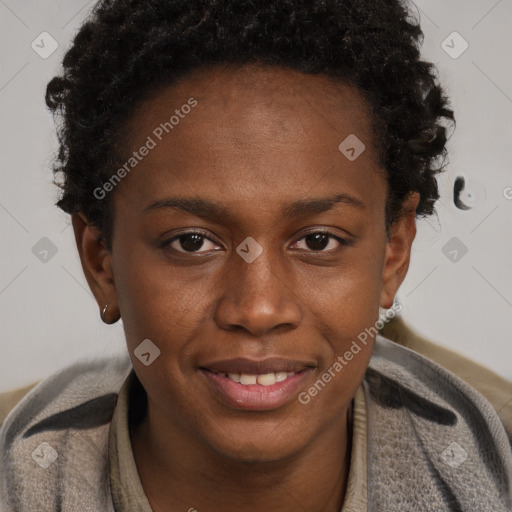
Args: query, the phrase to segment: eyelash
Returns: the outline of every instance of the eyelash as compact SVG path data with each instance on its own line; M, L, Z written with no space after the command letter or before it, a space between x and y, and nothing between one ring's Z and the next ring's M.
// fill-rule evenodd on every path
M161 243L160 247L165 249L181 237L185 235L199 235L204 238L215 244L215 241L208 237L208 232L197 228L196 230L183 232ZM312 231L305 234L299 239L295 243L299 242L308 236L320 233L328 236L329 239L335 239L339 243L341 247L350 246L353 244L350 240L340 237L328 231L320 230ZM310 250L309 252L320 254L331 254L340 249L333 249L335 250L326 251L322 250L318 251ZM204 253L196 252L184 251L173 249L177 252L183 254L202 254Z

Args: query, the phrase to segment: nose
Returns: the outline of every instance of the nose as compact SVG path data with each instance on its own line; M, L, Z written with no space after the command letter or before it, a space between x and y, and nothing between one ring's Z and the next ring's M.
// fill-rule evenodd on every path
M290 269L286 269L284 264L278 260L278 256L264 249L260 256L250 264L235 253L230 260L228 269L223 277L224 284L222 288L221 298L216 302L215 320L219 328L230 331L243 330L257 337L264 336L278 331L295 329L300 323L302 316L299 294L296 290L296 286Z

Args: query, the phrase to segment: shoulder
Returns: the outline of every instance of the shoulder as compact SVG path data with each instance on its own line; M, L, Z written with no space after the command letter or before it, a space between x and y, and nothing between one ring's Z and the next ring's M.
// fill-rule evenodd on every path
M0 427L7 416L11 411L26 394L38 384L38 382L35 382L28 385L5 392L0 393Z
M512 450L504 428L496 412L486 398L467 383L437 363L418 353L378 334L372 356L363 381L367 398L369 469L372 486L370 500L384 510L407 508L408 500L439 510L508 511L512 505Z
M512 383L483 366L457 352L425 338L420 335L399 317L395 317L386 324L379 333L398 344L424 356L430 360L438 364L467 383L481 394L492 406L498 415L504 427L510 442L512 445Z
M121 387L133 368L127 353L120 356L90 360L73 364L59 371L32 387L7 415L0 430L0 510L60 510L64 499L70 509L78 509L73 500L81 494L81 489L88 486L96 491L87 494L87 510L111 510L107 478L98 479L98 475L108 475L108 432ZM18 493L7 492L13 488L19 489Z
M117 398L117 393L132 366L127 354L108 358L97 358L77 362L67 366L41 381L19 389L2 394L0 401L3 407L4 418L0 430L0 449L6 449L8 444L17 438L29 437L29 433L39 429L47 429L56 430L69 428L81 421L86 425L93 420L93 416L103 413L112 408Z

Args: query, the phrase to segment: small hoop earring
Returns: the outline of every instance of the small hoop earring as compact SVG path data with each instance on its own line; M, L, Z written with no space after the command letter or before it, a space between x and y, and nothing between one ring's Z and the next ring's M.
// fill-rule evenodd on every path
M106 304L102 310L100 315L102 320L105 324L110 325L118 321L120 317L115 320L111 322L110 322L105 319L105 314L109 305L110 304Z

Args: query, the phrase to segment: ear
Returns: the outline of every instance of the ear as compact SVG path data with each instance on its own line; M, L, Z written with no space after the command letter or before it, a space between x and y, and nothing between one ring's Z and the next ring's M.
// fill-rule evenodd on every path
M396 292L405 278L409 267L411 247L416 234L416 225L415 221L416 209L420 200L420 196L418 192L412 192L407 198L404 203L404 215L390 227L390 233L386 248L384 267L383 273L380 304L382 308L388 309L392 306Z
M107 249L104 242L100 240L100 232L95 226L91 225L83 213L72 213L71 218L77 247L81 261L83 271L90 288L97 301L101 312L105 305L109 305L106 316L118 318L120 315L118 306L117 295L112 268L112 258L110 253Z

